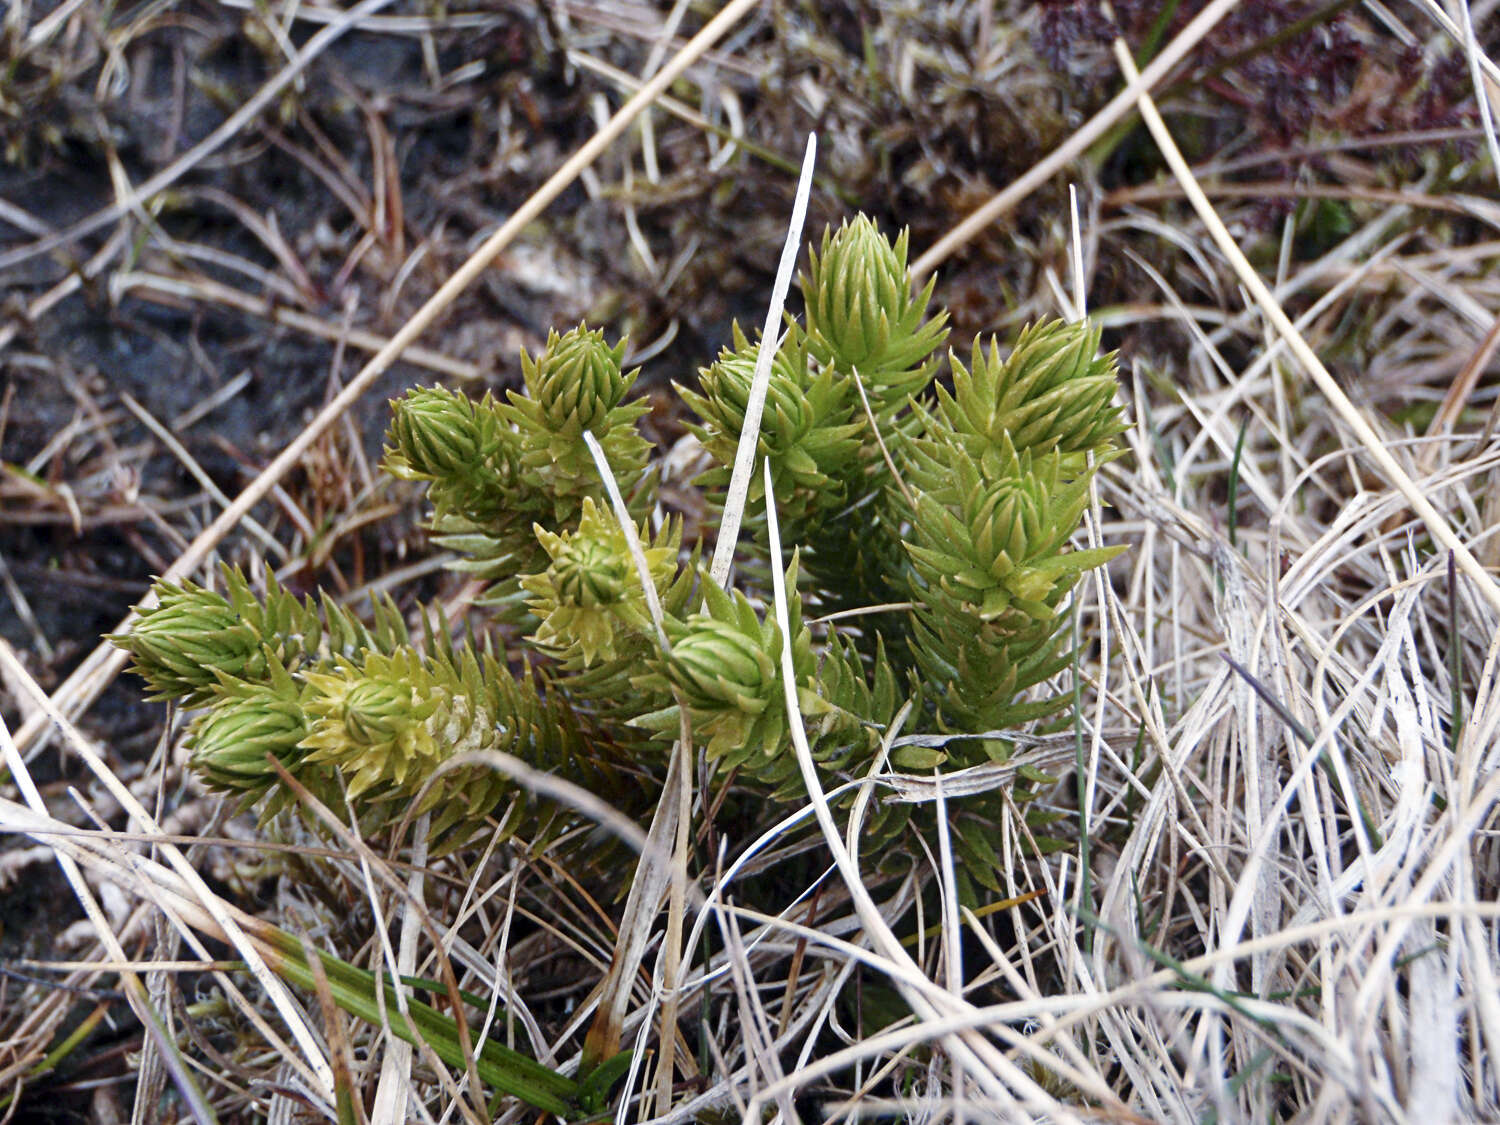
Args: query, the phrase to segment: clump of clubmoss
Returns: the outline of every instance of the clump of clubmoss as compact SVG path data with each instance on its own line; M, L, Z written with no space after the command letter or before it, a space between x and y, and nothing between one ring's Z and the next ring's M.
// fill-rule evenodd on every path
M522 630L529 648L519 663L439 625L418 645L388 603L368 628L333 603L301 602L272 585L257 598L241 575L226 571L226 593L165 584L132 632L118 637L157 696L200 709L190 733L193 768L205 782L273 810L289 802L281 770L325 800L349 800L372 832L416 812L431 812L434 839L454 847L489 825L537 835L557 823L557 809L531 799L471 752L501 751L611 796L658 773L685 723L715 773L776 801L804 798L782 680L782 626L769 610L767 536L746 539L739 588L721 589L698 566L701 544L683 545L681 522L648 520L658 503L647 442L636 426L646 407L626 398L637 373L623 371L624 346L580 325L523 360L523 389L477 400L434 386L394 401L384 467L396 477L427 482L431 531L463 557L459 567L488 579L495 618ZM954 770L1008 758L1007 729L1054 718L1068 698L1042 689L1070 660L1068 598L1080 576L1122 549L1070 550L1097 468L1118 453L1114 366L1089 324L1035 324L1009 350L977 343L967 363L941 354L947 315L908 284L905 235L891 242L863 217L826 234L803 279L806 320L788 323L771 366L758 447L772 486L751 492L750 527L763 529L773 503L785 538L801 547L787 569L794 695L818 765L831 781L871 769L893 716L908 701L942 732L972 737L893 749L890 767ZM759 347L736 328L733 343L682 396L698 417L692 431L719 464L699 479L708 511L719 510L750 399ZM846 609L874 603L908 607L846 632L811 627L803 606ZM992 850L981 834L958 832L970 879L998 886ZM620 523L589 443L596 445L625 501L630 526ZM882 832L900 828L900 814L877 816Z

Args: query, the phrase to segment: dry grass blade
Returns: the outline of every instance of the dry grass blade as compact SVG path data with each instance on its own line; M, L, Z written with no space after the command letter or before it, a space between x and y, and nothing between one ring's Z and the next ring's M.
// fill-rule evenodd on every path
M660 901L669 890L669 929L664 964L668 999L663 1010L662 1056L658 1082L659 1109L666 1109L675 1052L675 1021L681 921L686 888L691 800L691 731L686 708L682 710L682 733L674 745L668 773L630 891L620 929L620 938L602 989L601 1006L586 1041L581 1071L585 1077L618 1051L631 982L641 962ZM748 492L765 396L779 335L778 326L798 253L816 155L816 137L810 136L767 318L710 575L719 585L727 585ZM641 545L600 447L592 434L584 435L599 467L617 517L627 539L664 653L667 648L661 609Z
M781 337L780 328L783 309L801 246L801 237L816 158L816 134L809 134L796 195L761 337L750 391L744 411L744 418L710 571L711 579L722 587L727 587L754 470L755 455L759 446L761 421L772 367Z
M583 438L599 470L602 483L610 499L612 510L625 537L657 636L658 643L662 652L666 652L669 647L663 624L664 617L659 595L634 521L631 517L602 447L593 433L585 430Z
M1496 318L1478 345L1450 386L1427 429L1427 436L1433 437L1442 435L1449 431L1469 402L1486 368L1500 346L1500 318ZM1435 469L1442 447L1437 442L1423 447L1418 460L1419 471L1425 474Z
M586 1078L620 1051L624 1021L634 979L643 959L661 903L673 881L675 868L686 859L676 854L683 809L677 794L689 783L682 776L690 771L687 748L691 739L680 738L672 754L668 774L630 886L608 972L600 986L600 1006L586 1038L579 1074ZM662 1049L671 1051L670 1041Z
M624 1017L633 981L642 962L662 896L669 891L673 924L667 938L667 949L675 949L686 878L688 826L691 804L691 733L684 713L681 735L673 746L667 777L650 827L640 849L640 856L620 925L620 935L601 989L599 1009L586 1040L579 1073L585 1078L620 1050ZM669 649L661 604L639 536L601 446L590 431L583 435L601 476L616 518L626 538L662 653ZM662 1068L669 1077L674 1048L670 1025L664 1021Z
M422 920L419 915L424 898L425 879L422 869L426 862L426 843L429 815L423 814L413 826L414 848L412 858L413 869L408 877L406 897L402 904L402 923L393 974L395 980L415 975L418 945L422 930ZM408 1103L413 1096L411 1067L412 1053L411 1046L398 1040L390 1043L381 1060L381 1068L370 1118L373 1125L395 1125L408 1119ZM398 997L404 997L405 989L398 987ZM368 881L368 864L362 863ZM372 886L369 892L373 901L376 897ZM379 920L381 913L377 910L375 917Z

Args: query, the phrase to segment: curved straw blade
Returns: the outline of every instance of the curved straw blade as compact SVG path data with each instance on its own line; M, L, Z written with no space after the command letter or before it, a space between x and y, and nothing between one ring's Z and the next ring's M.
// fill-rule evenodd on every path
M809 137L791 217L758 350L757 361L745 410L743 424L710 571L712 579L721 587L726 587L751 482L764 404L773 362L781 339L778 329L799 251L816 154L816 136L814 132Z

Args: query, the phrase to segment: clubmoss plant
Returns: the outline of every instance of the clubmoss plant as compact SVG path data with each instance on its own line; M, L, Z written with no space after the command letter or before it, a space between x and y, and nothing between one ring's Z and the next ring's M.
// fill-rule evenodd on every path
M510 391L504 404L488 394L479 402L440 387L418 388L393 403L384 468L398 478L428 482L433 515L429 526L439 543L467 556L462 568L492 581L491 603L514 608L523 597L518 577L544 566L547 555L533 528L568 529L577 524L585 498L603 499L602 483L581 436L588 431L601 443L618 483L643 514L653 497L644 485L650 446L635 425L648 406L621 401L639 373L621 371L625 342L609 347L601 333L581 326L561 336L553 331L539 357L523 356L523 391Z
M908 235L904 231L892 245L869 219L862 215L833 233L825 232L821 254L810 253L810 270L801 278L806 307L810 351L821 366L851 377L857 372L880 418L903 411L909 398L923 393L938 367L932 357L946 338L947 312L926 317L936 279L913 296L907 271Z
M432 534L462 555L461 568L488 580L493 617L522 632L525 653L504 660L475 638L455 640L442 622L415 644L392 604L379 605L369 628L332 602L300 602L271 583L261 598L231 569L222 595L191 585L164 585L132 633L118 637L154 694L201 710L191 729L192 767L206 783L274 811L290 802L273 761L325 801L350 801L372 833L429 809L436 842L457 847L488 825L534 837L555 831L561 814L476 761L446 768L463 751L502 750L644 813L684 717L714 776L775 800L803 800L780 680L781 631L770 612L764 535L746 540L738 588L720 589L697 565L703 543L684 544L680 520L660 517L648 442L636 426L646 406L626 399L637 373L622 371L625 346L581 325L522 360L523 388L477 400L434 386L394 401L384 467L395 477L426 482ZM771 368L758 451L767 459L784 538L800 546L787 571L797 698L819 766L832 782L870 770L895 713L910 700L916 723L956 736L939 746L896 746L886 768L929 772L1006 759L1008 729L1054 719L1069 697L1046 686L1073 659L1067 606L1079 577L1123 549L1071 550L1097 468L1118 454L1114 363L1089 325L1052 322L1027 328L1007 356L996 342L976 343L967 364L950 355L951 389L938 381L947 315L909 287L904 233L892 244L863 216L826 234L803 279L805 320L789 319ZM736 326L732 343L682 397L698 418L689 428L719 465L698 480L707 512L719 511L751 392L758 348ZM976 824L997 824L1004 814L989 807L954 827L976 883L998 887L995 851ZM584 434L595 438L629 507L656 597L647 599L631 543L611 508ZM804 620L804 609L850 610L878 604L882 612L852 617L845 632ZM753 492L750 527L764 526L766 497ZM878 814L880 832L899 830L906 817Z
M859 456L866 425L854 383L829 366L814 367L803 331L793 322L774 359L766 392L765 412L758 452L770 461L778 515L794 529L808 529L843 510L864 469ZM760 343L750 344L737 324L733 328L733 346L700 373L701 393L679 386L678 393L703 421L691 427L693 433L721 465L699 481L716 498L727 485L750 394ZM763 504L763 486L758 475L752 483L751 501Z

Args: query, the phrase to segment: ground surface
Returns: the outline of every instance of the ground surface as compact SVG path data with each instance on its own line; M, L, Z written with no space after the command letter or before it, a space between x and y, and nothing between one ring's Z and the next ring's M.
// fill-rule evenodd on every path
M55 688L210 521L499 223L505 219L709 13L693 4L674 30L669 5L593 2L390 5L331 41L294 81L210 152L199 147L339 15L317 4L13 2L0 29L0 472L0 633L45 688ZM1065 140L1121 87L1102 18L1086 3L906 5L767 3L672 89L682 114L659 107L566 192L376 385L252 514L265 536L240 529L218 548L231 561L265 557L292 588L347 594L428 556L417 495L376 472L389 397L418 382L440 381L474 392L517 383L519 350L583 319L629 337L652 389L687 380L728 341L730 321L761 318L807 132L819 132L821 152L809 232L864 210L888 229L910 227L914 258ZM1261 275L1275 283L1349 396L1394 438L1425 432L1494 315L1495 193L1465 53L1415 6L1389 22L1372 8L1247 1L1158 88L1179 140ZM1266 344L1136 116L1131 115L941 264L936 299L953 311L954 345L1052 313L1073 284L1067 184L1078 186L1090 304L1126 361L1126 396L1155 465L1136 479L1166 487L1203 528L1250 536L1260 571L1283 545L1268 533L1279 487L1229 472L1241 417L1252 419L1247 458L1279 481L1343 446L1319 398L1294 383L1243 412L1224 396ZM0 960L72 956L80 911L54 867L12 837L0 843ZM123 1056L141 1037L119 1006L117 1031L92 1041L73 1067L11 1104L19 1120L107 1120L132 1090ZM80 719L126 781L142 776L158 747L163 713L123 677ZM1359 472L1329 462L1297 496L1297 519L1328 526L1360 488ZM1158 28L1153 5L1121 4L1119 16L1132 45L1168 42L1203 5L1188 4ZM60 811L86 771L48 749L33 774ZM27 976L0 979L0 1070L20 997L36 995ZM1453 417L1475 432L1494 402L1482 353L1480 390L1454 403ZM1358 298L1333 293L1381 247L1403 262L1359 280ZM1166 576L1122 573L1121 594L1175 595ZM451 593L454 581L428 569L401 586L406 596ZM666 394L652 425L664 448L681 434L678 410ZM1330 568L1326 581L1351 601L1366 595L1368 575ZM1145 535L1152 507L1115 499L1130 535ZM186 159L170 186L144 200L130 191ZM1474 13L1481 48L1500 36L1487 4ZM29 714L14 690L0 694L12 730ZM1176 682L1184 709L1200 672Z

